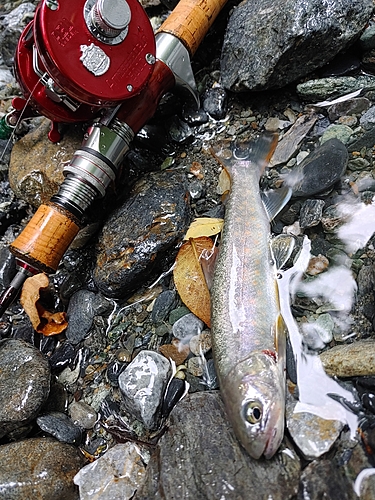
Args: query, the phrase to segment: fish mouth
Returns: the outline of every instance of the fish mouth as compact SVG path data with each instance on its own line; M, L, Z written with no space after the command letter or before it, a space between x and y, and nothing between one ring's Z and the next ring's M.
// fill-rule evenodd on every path
M268 439L265 445L264 449L263 454L266 459L271 459L274 455L278 449L280 445L279 441L276 442L275 439L277 435L277 432L274 432Z

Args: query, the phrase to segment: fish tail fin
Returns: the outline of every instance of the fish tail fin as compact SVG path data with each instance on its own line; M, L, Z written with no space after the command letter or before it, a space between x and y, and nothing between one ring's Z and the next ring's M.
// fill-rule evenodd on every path
M248 162L258 169L259 177L260 178L272 157L278 141L278 134L274 133L266 133L257 137L256 139L240 143L236 141L223 141L216 144L210 148L211 153L224 168L230 173L234 165L239 162Z

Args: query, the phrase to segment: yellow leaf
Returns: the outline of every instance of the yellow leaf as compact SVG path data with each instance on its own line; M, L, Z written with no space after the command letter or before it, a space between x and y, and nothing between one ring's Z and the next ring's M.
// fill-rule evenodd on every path
M205 236L211 236L219 233L222 231L224 220L219 218L201 217L203 218L196 218L191 224L183 240L188 240L191 238L197 238Z
M176 262L173 273L175 285L182 300L188 308L208 326L210 327L210 315L211 311L210 302L210 294L200 262L201 254L214 253L214 243L209 237L203 237L192 239L182 245L176 258Z
M52 313L48 311L39 303L40 295L40 290L47 289L49 282L48 278L43 272L26 279L21 293L20 302L29 318L34 328L37 332L47 336L59 334L67 328L66 314L63 312Z

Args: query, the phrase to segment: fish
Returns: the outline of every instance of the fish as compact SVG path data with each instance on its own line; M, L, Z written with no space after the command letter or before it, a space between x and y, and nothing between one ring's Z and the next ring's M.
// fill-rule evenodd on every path
M263 456L269 460L278 450L284 435L286 371L286 337L285 326L280 310L277 281L278 271L288 260L294 248L295 238L289 234L271 238L271 220L284 207L291 197L290 188L286 187L264 193L260 189L260 178L277 144L277 134L263 134L253 143L227 146L222 144L213 146L210 151L230 175L231 185L226 205L224 224L215 268L211 293L211 327L213 355L221 393L229 421L239 441L251 457L257 459Z

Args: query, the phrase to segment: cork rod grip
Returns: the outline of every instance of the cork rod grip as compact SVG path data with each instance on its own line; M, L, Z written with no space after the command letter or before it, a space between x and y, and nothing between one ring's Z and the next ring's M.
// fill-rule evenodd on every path
M202 40L225 4L227 0L181 0L159 29L158 32L165 32L174 35L181 40L189 51L191 56L195 53Z
M40 270L48 273L55 272L63 255L79 231L78 222L69 212L51 203L45 205L41 205L25 228L10 246L10 251L17 257Z

